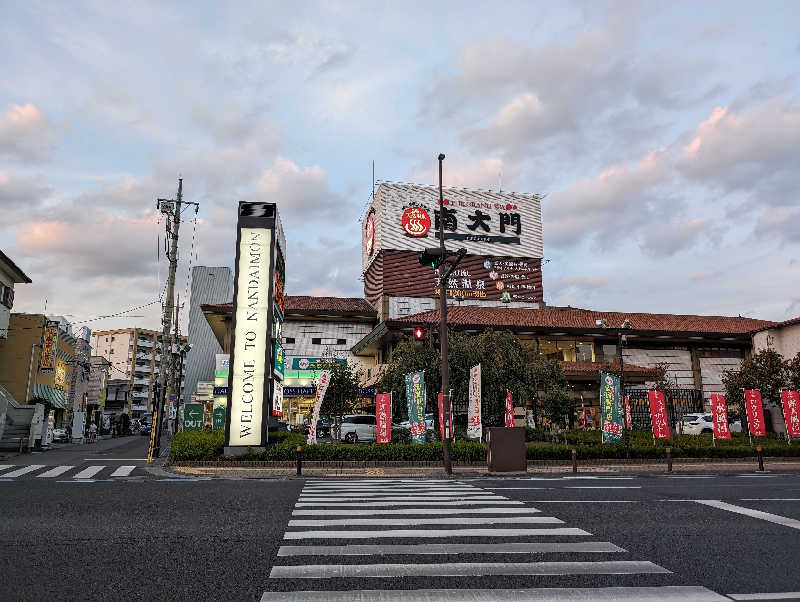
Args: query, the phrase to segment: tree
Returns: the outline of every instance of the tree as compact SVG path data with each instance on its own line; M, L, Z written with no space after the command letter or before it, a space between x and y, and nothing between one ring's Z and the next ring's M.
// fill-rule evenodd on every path
M352 412L358 395L359 384L362 377L361 369L347 362L332 362L330 369L331 375L328 387L319 412L333 418L331 437L334 442L339 442L339 427L341 416Z
M561 423L564 415L570 413L572 405L568 393L568 385L560 363L556 360L548 358L537 352L530 352L529 357L529 366L528 375L531 385L531 396L534 414L538 416L540 412L549 420L554 423Z
M790 360L786 360L786 386L790 389L796 391L800 391L800 351L796 356Z
M744 405L743 390L752 389L760 391L763 401L769 400L778 403L780 399L780 390L789 386L788 380L791 362L786 362L780 354L771 349L766 349L743 361L739 371L725 371L722 377L729 414L732 420L741 419L744 431L747 427L747 419Z

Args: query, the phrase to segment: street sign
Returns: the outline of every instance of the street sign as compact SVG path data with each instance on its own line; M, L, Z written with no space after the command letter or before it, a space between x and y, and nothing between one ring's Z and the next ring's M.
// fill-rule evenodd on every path
M226 405L218 405L213 409L212 420L212 430L224 430L225 426L226 412Z
M199 431L203 429L204 415L204 408L203 404L186 404L184 407L184 430L191 431Z

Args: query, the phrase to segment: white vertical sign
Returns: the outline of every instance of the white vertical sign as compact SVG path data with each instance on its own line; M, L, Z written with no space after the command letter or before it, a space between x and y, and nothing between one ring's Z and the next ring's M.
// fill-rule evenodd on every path
M271 230L264 228L241 228L236 305L235 350L232 369L229 446L260 446L262 442L262 414L265 381L271 373L271 366L268 366L267 349L269 342L268 312L271 301L269 294L270 276Z
M274 416L281 417L283 416L283 410L282 406L283 398L283 386L282 381L274 380L274 384L273 405L272 413Z
M317 423L319 419L320 408L322 403L331 378L331 371L327 370L321 371L317 389L317 394L312 414L311 422L307 439L307 444L316 444L317 428Z
M469 398L467 438L482 440L482 422L481 399L481 364L472 367L470 373Z

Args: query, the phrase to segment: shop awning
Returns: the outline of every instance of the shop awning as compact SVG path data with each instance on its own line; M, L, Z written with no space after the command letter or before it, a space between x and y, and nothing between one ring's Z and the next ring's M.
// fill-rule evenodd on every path
M56 388L36 383L34 383L33 393L32 397L45 399L50 403L52 407L66 410L69 409L68 403L65 392Z

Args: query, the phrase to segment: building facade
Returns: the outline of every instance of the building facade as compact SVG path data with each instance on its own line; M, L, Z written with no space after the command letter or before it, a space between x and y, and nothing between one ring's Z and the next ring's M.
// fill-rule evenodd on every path
M32 283L31 279L6 255L0 250L0 340L8 337L9 320L14 301L14 288L15 284L24 283Z
M90 356L91 358L91 330L86 327L82 327L79 331L76 339L75 354L75 363L72 375L72 379L69 393L68 404L72 412L81 411L85 406L88 400L88 392L91 369Z
M800 317L797 317L762 328L753 332L752 340L754 354L763 350L771 349L779 353L787 360L792 359L800 353Z
M130 392L127 411L130 416L137 417L152 411L162 358L161 332L137 328L128 328L95 332L92 336L93 355L104 357L110 364L110 375L116 379L128 379ZM187 340L185 336L180 336L173 348L173 353L178 353L181 346L186 344Z

